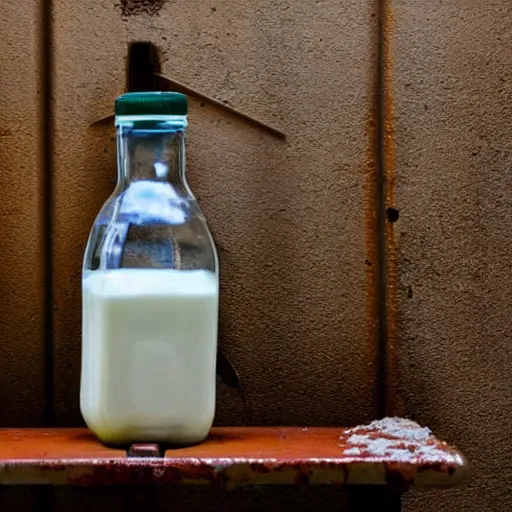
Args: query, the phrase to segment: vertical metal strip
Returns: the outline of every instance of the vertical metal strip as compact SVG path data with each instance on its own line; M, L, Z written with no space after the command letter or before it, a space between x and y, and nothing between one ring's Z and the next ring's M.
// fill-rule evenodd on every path
M386 225L386 176L387 172L386 163L386 107L386 82L387 76L386 33L386 16L387 0L376 0L378 12L377 74L376 111L376 173L375 177L377 190L376 205L377 245L377 297L378 311L377 315L378 327L377 337L378 341L378 370L377 385L378 413L380 417L387 415L389 409L388 404L388 341L388 278L387 274L388 268Z
M42 166L42 208L43 226L44 288L43 292L44 308L44 371L45 387L44 422L46 426L54 426L54 356L53 333L53 205L53 118L52 105L53 67L52 0L41 0L41 71L42 75L41 108Z
M395 373L396 337L396 268L397 262L394 227L393 222L398 219L398 211L394 206L394 135L393 100L391 87L392 71L391 34L393 21L390 6L391 0L377 0L378 14L378 51L376 126L376 160L377 214L376 212L378 266L377 270L378 280L378 392L379 415L384 416L397 413L398 400L391 389Z

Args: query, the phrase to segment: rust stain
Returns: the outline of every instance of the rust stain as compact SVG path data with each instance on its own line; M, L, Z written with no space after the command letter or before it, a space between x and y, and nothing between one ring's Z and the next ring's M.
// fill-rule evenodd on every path
M396 208L395 201L395 135L392 78L393 66L392 37L395 24L392 9L386 1L383 16L383 41L381 42L383 51L383 75L382 82L384 89L383 130L384 157L383 168L385 183L385 208ZM388 342L387 353L387 386L388 394L387 399L388 411L396 415L400 407L395 390L393 387L396 376L397 354L397 247L394 223L386 221L387 263L387 287L386 291L387 311L387 338Z
M305 486L309 485L311 474L312 476L312 469L309 468L307 464L299 464L294 467L296 474L294 481L294 484L298 486Z
M115 5L120 8L122 15L127 17L131 16L144 15L148 15L150 16L157 15L161 9L165 6L166 0L122 0Z
M387 488L394 492L403 493L407 492L414 483L414 478L416 471L415 467L413 470L410 465L397 463L391 463L386 466L386 484Z

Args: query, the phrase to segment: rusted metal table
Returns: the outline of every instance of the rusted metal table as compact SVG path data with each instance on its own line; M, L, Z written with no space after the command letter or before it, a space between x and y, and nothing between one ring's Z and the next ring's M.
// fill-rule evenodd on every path
M463 479L467 470L466 460L459 451L434 437L429 430L420 428L416 423L406 420L387 418L368 425L349 429L333 428L278 428L242 427L214 428L208 440L200 445L185 448L165 449L156 445L134 445L128 451L105 447L86 429L0 429L0 485L67 485L91 488L109 486L175 486L207 484L229 491L240 486L282 485L299 487L321 485L335 486L348 492L348 507L350 511L381 511L398 512L401 508L401 495L413 485L428 486L454 486Z

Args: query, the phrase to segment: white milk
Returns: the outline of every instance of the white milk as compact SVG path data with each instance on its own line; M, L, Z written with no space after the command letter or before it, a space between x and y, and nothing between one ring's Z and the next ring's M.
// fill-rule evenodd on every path
M219 289L217 276L212 272L197 270L118 269L109 271L92 271L83 279L83 324L82 347L81 411L88 426L106 443L118 444L139 441L165 442L183 444L198 442L206 437L212 425L215 406L216 363Z

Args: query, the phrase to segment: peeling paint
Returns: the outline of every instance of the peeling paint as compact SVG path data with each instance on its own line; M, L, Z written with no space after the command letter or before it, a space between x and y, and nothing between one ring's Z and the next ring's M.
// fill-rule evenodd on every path
M45 431L28 430L19 440L7 430L0 433L0 485L29 484L73 485L87 487L122 485L210 485L222 489L251 485L376 485L385 486L392 480L394 488L406 490L412 483L427 485L455 485L465 476L467 462L458 451L432 436L428 429L421 429L413 422L393 418L350 429L322 428L309 428L306 433L300 428L278 428L244 427L215 428L212 434L203 444L166 451L163 457L128 457L124 450L106 448L85 429L50 429L51 436L44 437ZM147 453L147 449L141 444L140 449L132 448L131 452ZM384 445L385 450L375 449Z

